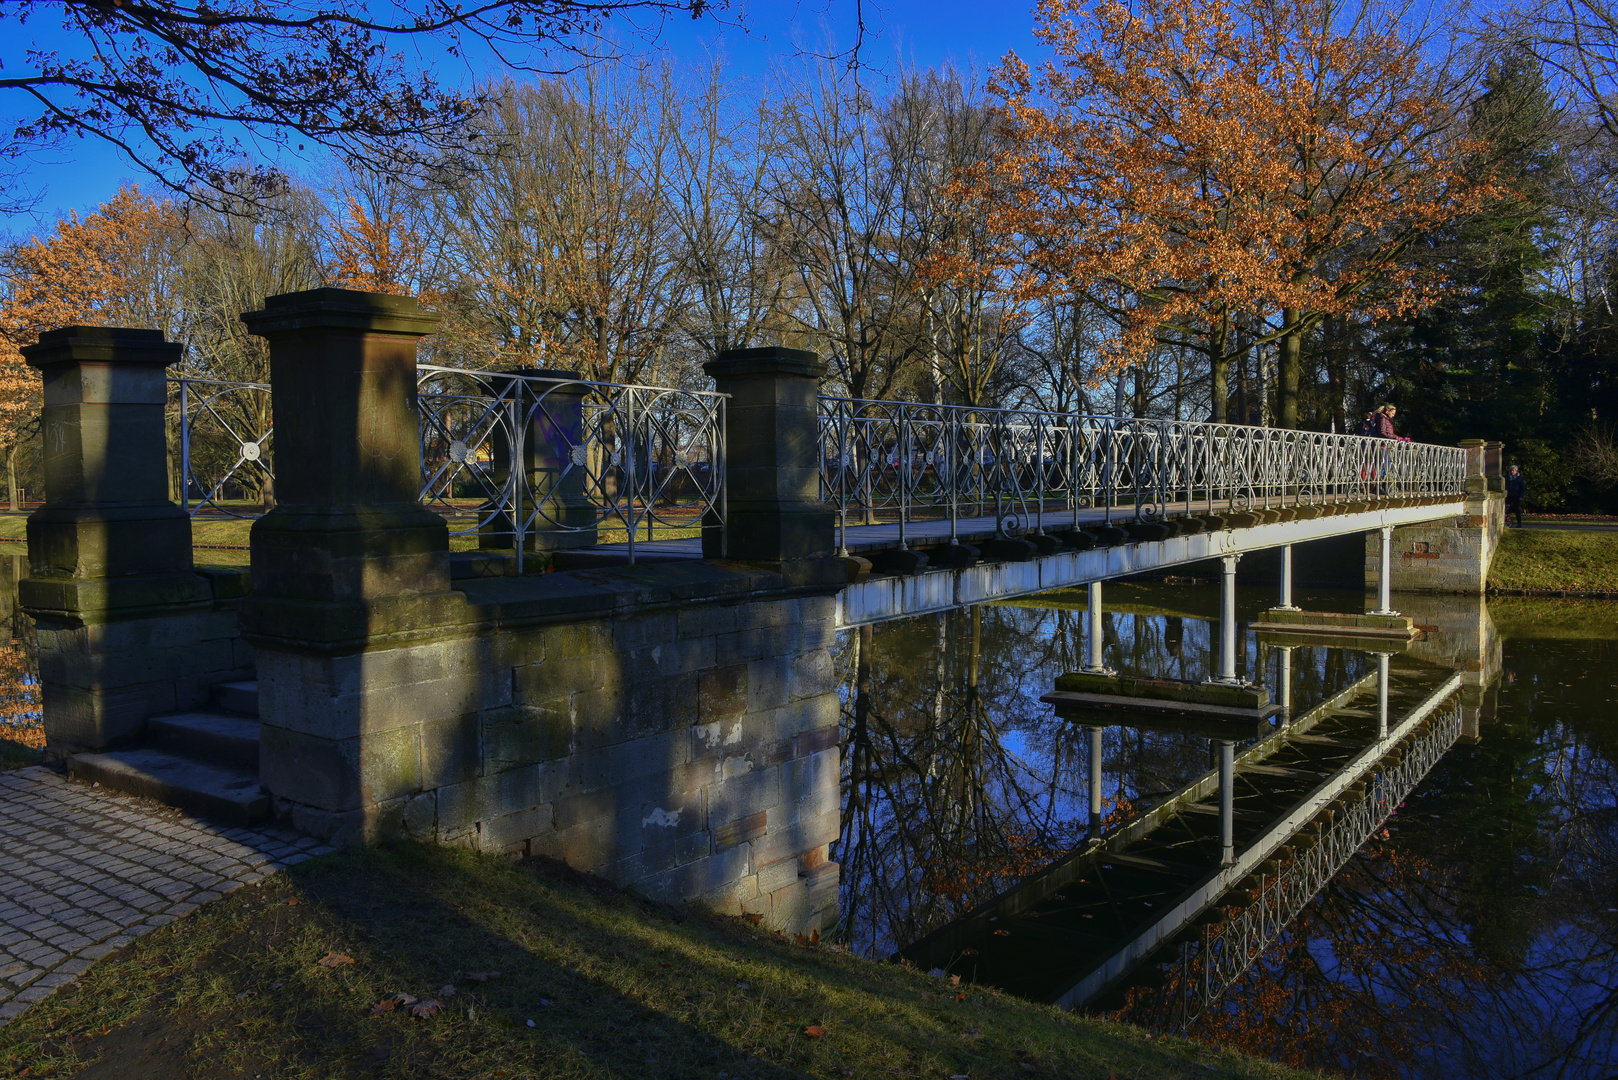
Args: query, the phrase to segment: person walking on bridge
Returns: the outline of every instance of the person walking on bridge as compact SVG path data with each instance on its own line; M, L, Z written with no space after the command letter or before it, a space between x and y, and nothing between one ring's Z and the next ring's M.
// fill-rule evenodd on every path
M1381 406L1372 414L1376 427L1376 437L1385 439L1409 442L1410 438L1397 435L1394 426L1394 419L1397 414L1397 406L1387 402Z
M1505 482L1506 506L1505 510L1508 527L1510 523L1510 518L1515 514L1517 527L1523 527L1522 504L1526 489L1526 481L1517 464L1512 464Z

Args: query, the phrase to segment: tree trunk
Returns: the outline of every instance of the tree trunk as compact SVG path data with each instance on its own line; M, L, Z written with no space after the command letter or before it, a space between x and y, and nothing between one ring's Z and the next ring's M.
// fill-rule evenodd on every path
M1286 332L1278 341L1277 427L1295 429L1298 425L1298 400L1301 364L1301 350L1303 329L1299 322L1301 312L1296 308L1283 309L1283 322Z
M1335 430L1348 432L1350 425L1345 403L1343 345L1345 336L1342 321L1332 317L1323 324L1324 341L1323 348L1330 406L1336 425Z
M1247 361L1250 351L1238 333L1238 346L1235 358L1236 376L1235 383L1236 415L1234 419L1236 423L1246 425L1251 423L1251 412L1249 406Z
M6 462L9 508L13 512L20 511L20 506L17 482L16 461L21 442L12 444L6 451Z
M1210 420L1215 423L1228 423L1228 412L1230 357L1227 350L1228 332L1228 321L1221 320L1210 333Z

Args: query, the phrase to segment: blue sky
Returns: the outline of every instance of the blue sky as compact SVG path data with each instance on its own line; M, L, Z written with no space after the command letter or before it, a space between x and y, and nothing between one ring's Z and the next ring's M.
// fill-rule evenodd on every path
M861 57L876 68L892 70L901 57L906 65L928 66L948 61L988 68L1010 49L1028 57L1036 51L1031 33L1033 0L970 2L966 0L864 0L866 31ZM843 49L855 40L855 2L849 0L743 0L722 17L743 22L743 28L722 26L713 20L668 19L653 44L623 26L616 31L627 50L644 54L654 49L682 60L700 61L712 50L721 51L737 74L764 78L777 63L791 62L800 49L820 49L828 41ZM112 148L89 139L73 141L31 165L25 184L42 198L33 214L0 216L0 237L18 237L47 230L70 210L92 211L124 182L134 179L150 189L151 181ZM60 33L46 10L22 27L6 24L9 40L0 40L0 65L13 70L23 66L25 48L56 46ZM495 67L476 68L462 64L462 71L444 68L438 73L446 80L497 74ZM8 122L28 104L18 95L0 95L1 122ZM287 160L284 165L298 171L300 163ZM302 167L312 170L319 164L311 160Z

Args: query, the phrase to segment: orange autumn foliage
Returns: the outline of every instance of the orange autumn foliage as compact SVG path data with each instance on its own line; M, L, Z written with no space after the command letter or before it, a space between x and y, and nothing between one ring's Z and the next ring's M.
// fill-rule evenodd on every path
M137 186L126 186L95 212L81 219L73 212L46 238L35 237L11 250L4 260L4 294L0 298L0 450L9 450L25 437L37 418L41 402L39 374L27 367L19 350L47 329L73 324L166 327L167 288L183 237L184 217L172 202L143 195Z
M1056 55L1037 70L1010 54L997 72L1002 142L987 166L960 179L959 194L986 207L996 270L1010 275L1020 298L1084 294L1120 311L1121 329L1104 359L1111 370L1139 362L1167 332L1221 357L1235 317L1292 313L1270 339L1349 311L1371 318L1408 314L1433 302L1441 281L1401 256L1416 237L1474 211L1493 191L1488 177L1467 167L1471 146L1451 135L1452 112L1431 72L1390 11L1366 5L1349 12L1338 0L1099 0L1040 0L1035 33ZM982 269L959 257L945 272L968 276Z
M335 283L343 288L408 296L419 290L427 251L426 245L404 215L376 209L369 213L354 196L349 196L346 219L334 225L332 242L334 261L331 274Z

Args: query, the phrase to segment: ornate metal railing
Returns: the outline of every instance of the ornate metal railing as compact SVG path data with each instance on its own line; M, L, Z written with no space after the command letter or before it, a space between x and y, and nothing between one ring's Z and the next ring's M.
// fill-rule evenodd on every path
M1109 524L1118 515L1153 521L1177 511L1194 513L1381 497L1451 494L1463 491L1467 463L1463 449L1394 440L1225 424L1089 416L1024 409L996 409L820 397L821 496L837 512L841 541L849 524L896 522L904 542L910 522L948 519L953 540L960 520L992 518L997 532L1007 535L1078 525L1081 511L1098 507Z
M596 543L602 526L618 525L624 532L631 564L639 541L656 539L656 529L719 528L723 551L725 528L725 395L702 391L596 382L552 374L513 374L421 365L418 382L423 472L422 502L465 524L452 532L496 537L495 547L516 549L519 571L527 548L585 546Z
M1180 957L1163 986L1145 999L1131 1003L1130 1021L1170 1031L1181 1031L1220 999L1224 992L1279 939L1285 928L1383 825L1462 734L1463 717L1458 693L1422 726L1389 748L1388 754L1372 770L1362 793L1350 792L1330 814L1316 841L1293 841L1291 858L1274 874L1253 877L1251 895L1239 909L1227 908L1227 919L1204 926L1197 937L1181 945Z
M267 487L273 492L271 387L267 384L181 376L170 380L178 421L179 492L182 509L193 515L206 507L231 516L247 516L260 510L249 505L255 497L261 502Z

